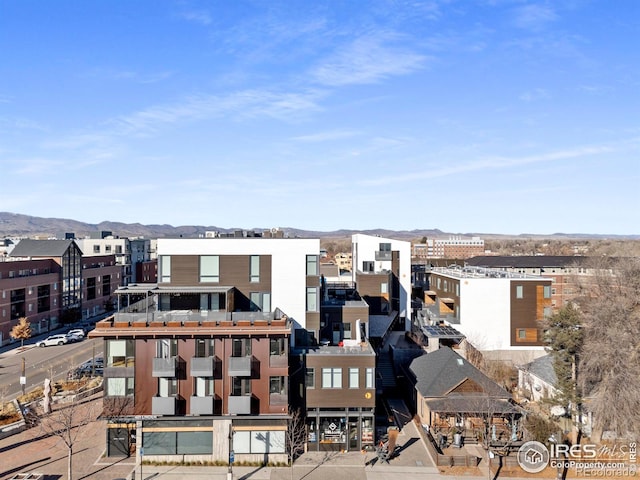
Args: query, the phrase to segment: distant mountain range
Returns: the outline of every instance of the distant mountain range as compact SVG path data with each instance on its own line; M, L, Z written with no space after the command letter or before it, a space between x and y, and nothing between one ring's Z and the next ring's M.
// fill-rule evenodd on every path
M78 237L83 237L92 233L103 231L111 231L114 236L155 238L172 237L199 237L207 231L214 231L229 233L237 230L258 231L270 230L270 227L246 227L228 228L192 225L180 226L132 223L104 221L97 224L91 224L70 219L37 217L0 211L0 237L19 236L59 236L70 231ZM492 238L529 238L586 239L590 238L599 239L607 238L618 239L640 239L640 235L609 235L556 233L548 235L531 234L509 235L470 232L464 233L450 233L435 229L394 230L384 229L354 230L344 229L333 231L315 231L286 227L279 227L288 237L317 238L344 238L356 233L408 240L425 237L432 238L447 238L451 235L479 236L485 239Z

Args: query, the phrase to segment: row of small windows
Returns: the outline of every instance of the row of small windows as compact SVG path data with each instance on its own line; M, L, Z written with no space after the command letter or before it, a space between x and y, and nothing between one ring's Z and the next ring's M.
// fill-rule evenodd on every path
M343 389L343 369L340 367L325 367L321 369L321 388L326 389ZM350 367L347 372L348 376L348 388L356 389L360 387L360 368L354 367ZM316 387L316 368L306 368L305 383L306 387L311 389ZM374 368L365 368L365 381L364 388L374 388Z
M134 365L135 351L135 340L107 340L106 356L107 366L112 367L130 367ZM174 339L158 339L156 342L156 358L171 358L178 356L178 340ZM213 338L195 338L195 357L201 358L214 356L215 352L215 343ZM232 338L231 357L240 357L251 356L252 339L248 338ZM288 350L288 344L285 338L269 338L269 347L270 355L285 355Z
M218 283L220 280L220 255L203 255L199 257L199 281L202 283ZM171 282L171 256L159 256L159 276L161 284ZM260 283L260 255L251 255L249 263L249 279L251 283ZM318 275L319 269L319 260L317 255L306 255L306 274L310 276L313 275Z

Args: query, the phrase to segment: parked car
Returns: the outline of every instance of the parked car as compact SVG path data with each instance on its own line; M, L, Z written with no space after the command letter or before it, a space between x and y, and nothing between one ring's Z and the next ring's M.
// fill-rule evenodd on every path
M58 334L56 335L52 335L43 340L36 343L36 346L42 347L67 344L69 341L67 336L63 334Z
M83 338L85 337L85 333L84 329L78 328L80 329L73 329L68 332L68 336L72 334L77 336Z
M75 369L68 372L68 380L73 380L78 379L83 377L98 376L103 376L103 366L98 366L92 367L91 365L83 364Z
M84 337L76 334L77 333L72 333L70 332L66 334L67 340L68 338L68 343L74 343L80 341L82 341Z

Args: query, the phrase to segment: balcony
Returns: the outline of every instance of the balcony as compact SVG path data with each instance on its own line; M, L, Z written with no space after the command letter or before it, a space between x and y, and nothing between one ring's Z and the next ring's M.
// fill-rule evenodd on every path
M376 251L375 254L375 260L378 261L388 261L392 260L392 252L390 251Z
M214 415L214 397L210 396L206 396L202 397L198 396L190 396L190 413L193 415Z
M192 357L190 364L190 375L193 377L214 377L214 357Z
M177 401L176 397L161 397L154 396L152 399L152 415L176 415L176 407Z
M251 377L252 356L246 356L242 357L229 357L228 375L231 377Z
M270 355L269 360L269 366L272 367L288 367L289 363L288 355L284 354L280 355L276 354L277 355Z
M288 405L288 395L285 393L270 393L269 399L270 405L277 406L281 406Z
M242 396L229 396L228 399L229 410L229 414L251 414L251 403L252 397L249 395L244 395Z
M152 375L154 377L176 377L177 361L177 357L170 357L168 358L153 358Z

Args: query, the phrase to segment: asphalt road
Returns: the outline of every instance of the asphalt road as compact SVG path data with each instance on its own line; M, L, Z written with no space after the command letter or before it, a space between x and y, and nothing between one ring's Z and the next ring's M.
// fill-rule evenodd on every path
M102 341L98 339L85 339L79 342L59 346L41 347L35 347L36 339L30 339L22 351L17 342L12 350L7 350L0 354L0 396L4 397L5 401L14 399L22 393L22 388L20 381L22 366L22 360L24 359L26 383L24 391L28 392L36 387L42 385L47 377L57 380L65 378L69 370L90 359L94 356L102 356Z

